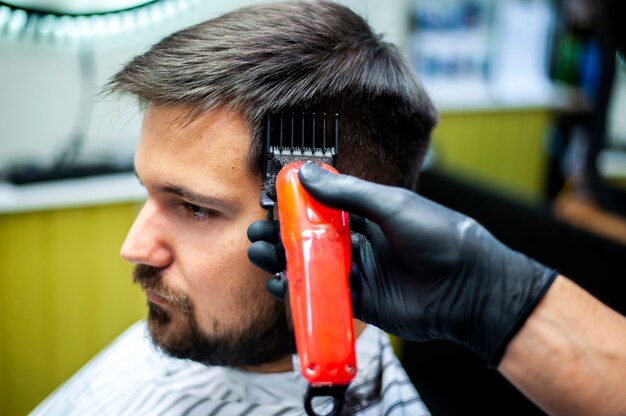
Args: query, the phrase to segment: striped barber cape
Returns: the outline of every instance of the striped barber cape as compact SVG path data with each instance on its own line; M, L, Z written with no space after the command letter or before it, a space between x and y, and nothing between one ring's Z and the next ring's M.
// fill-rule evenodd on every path
M35 416L66 415L120 415L235 416L304 415L303 398L307 384L298 371L279 373L255 373L231 368L206 366L200 363L168 357L152 345L145 322L141 321L133 325L54 392L30 414ZM358 415L428 415L429 413L392 350L387 335L375 327L367 326L356 342L358 372L347 393L343 414ZM331 399L316 404L316 411L322 414L330 410ZM294 368L298 368L297 357L294 355Z

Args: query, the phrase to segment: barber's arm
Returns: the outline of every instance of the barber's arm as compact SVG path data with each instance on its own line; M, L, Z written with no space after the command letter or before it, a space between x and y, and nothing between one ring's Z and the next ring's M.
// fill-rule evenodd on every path
M626 318L604 305L570 280L560 275L556 280L522 327L509 344L497 370L523 393L551 415L626 415Z
M624 318L607 308L556 272L503 245L475 221L406 190L374 184L345 175L332 175L312 164L301 167L300 180L311 195L326 205L351 212L366 219L352 221L354 262L351 282L354 316L407 340L449 340L463 344L485 359L491 367L496 368L532 400L553 414L572 414L576 409L597 414L626 412L626 395L616 393L617 389L624 389L626 358ZM276 234L271 235L269 222L258 222L249 228L252 243L249 252L250 260L273 273L283 266ZM601 326L559 313L585 314L584 308L593 312L585 318L602 320ZM586 379L609 362L614 366L598 378ZM598 383L591 388L580 380Z

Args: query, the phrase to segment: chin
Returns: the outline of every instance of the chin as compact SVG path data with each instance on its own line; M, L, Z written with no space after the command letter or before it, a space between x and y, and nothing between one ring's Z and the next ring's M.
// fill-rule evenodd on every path
M207 365L237 367L255 367L266 366L281 361L295 352L295 343L287 325L284 305L280 304L275 307L236 328L225 328L219 321L213 321L210 326L214 331L210 333L201 329L192 309L189 314L177 310L171 311L156 305L150 305L148 326L153 342L165 353L175 358L193 360Z

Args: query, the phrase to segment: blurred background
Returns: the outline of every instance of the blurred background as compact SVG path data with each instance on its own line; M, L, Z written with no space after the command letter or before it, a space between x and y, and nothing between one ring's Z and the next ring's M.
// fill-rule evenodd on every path
M438 108L440 119L417 191L430 198L476 218L505 243L564 273L619 312L626 312L626 66L614 49L618 16L626 16L620 0L340 0L363 16L388 41L396 44L407 57ZM15 0L0 2L0 415L20 415L28 412L129 325L145 316L144 295L130 283L130 267L118 257L119 248L145 196L131 170L142 114L135 100L101 95L102 84L128 60L174 30L262 0L126 0L85 2L77 0ZM408 372L433 414L543 414L496 373L463 349L444 342L419 344L397 341L396 348Z

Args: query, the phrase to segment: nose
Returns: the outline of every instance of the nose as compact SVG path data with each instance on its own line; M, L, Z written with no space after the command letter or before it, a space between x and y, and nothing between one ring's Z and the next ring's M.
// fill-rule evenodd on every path
M130 263L147 265L160 268L168 267L172 260L172 252L169 246L166 238L167 234L167 220L157 203L149 199L144 205L134 222L121 248L121 257Z

